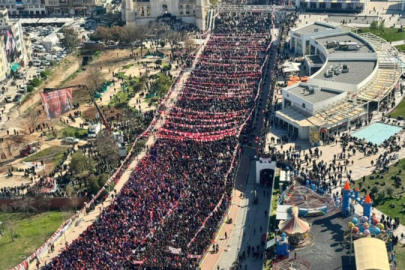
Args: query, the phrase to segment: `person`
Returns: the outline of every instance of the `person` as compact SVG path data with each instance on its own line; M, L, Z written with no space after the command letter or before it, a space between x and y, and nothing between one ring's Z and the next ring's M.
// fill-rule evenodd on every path
M225 239L229 238L228 237L227 232L225 232Z

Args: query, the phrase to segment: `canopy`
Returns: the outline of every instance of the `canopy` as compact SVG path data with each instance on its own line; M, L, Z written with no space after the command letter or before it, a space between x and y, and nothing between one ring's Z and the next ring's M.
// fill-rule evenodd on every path
M17 63L13 63L12 65L11 63L11 69L14 73L15 72L20 68L20 65Z
M366 237L354 241L355 256L356 262L356 270L372 270L376 269L381 270L388 270L390 269L388 257L386 248L385 243L381 240L376 238Z
M297 233L305 233L309 231L310 227L308 223L298 217L298 212L299 212L297 207L293 207L292 209L293 213L293 217L288 220L281 222L280 221L279 227L280 231L284 232L291 235Z

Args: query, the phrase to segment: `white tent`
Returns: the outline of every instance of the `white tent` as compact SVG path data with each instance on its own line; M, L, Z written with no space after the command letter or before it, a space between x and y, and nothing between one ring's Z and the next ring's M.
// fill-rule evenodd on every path
M299 68L301 64L299 63L291 62L287 62L282 65L282 70L284 74L288 73L299 72L300 70L300 68Z
M45 48L47 51L51 51L52 47L56 45L59 41L59 39L56 33L51 33L51 34L47 36L42 40L42 44Z

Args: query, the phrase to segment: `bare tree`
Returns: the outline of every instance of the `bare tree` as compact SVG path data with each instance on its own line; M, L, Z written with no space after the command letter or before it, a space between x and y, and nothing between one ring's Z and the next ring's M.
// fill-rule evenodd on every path
M166 32L165 37L168 41L169 42L172 54L174 53L175 46L181 41L181 34L179 32L175 31L167 31L167 34Z
M184 48L188 54L192 52L192 51L195 47L196 44L195 43L193 39L189 39L185 41L184 44Z
M10 235L13 243L15 241L17 233L17 220L11 217L4 221L4 227L6 232L7 230Z
M100 72L101 66L95 65L97 66L92 67L88 70L89 72L88 80L86 83L87 86L92 94L93 95L96 91L104 82L105 81Z
M119 154L119 149L116 142L115 142L113 138L107 135L107 134L102 133L97 136L95 143L96 148L97 148L100 155L103 159L105 163L107 166L108 170L115 167L115 166L118 162L120 157Z
M35 130L36 125L37 126L39 118L39 115L37 113L30 111L32 112L27 113L27 114L24 118L26 123L29 128L30 129Z
M134 26L125 26L123 31L125 36L125 41L126 43L131 45L131 52L134 57L134 46L136 42L142 43L141 44L141 55L142 57L143 50L143 46L142 44L146 37L148 30L145 26L141 25L138 25Z

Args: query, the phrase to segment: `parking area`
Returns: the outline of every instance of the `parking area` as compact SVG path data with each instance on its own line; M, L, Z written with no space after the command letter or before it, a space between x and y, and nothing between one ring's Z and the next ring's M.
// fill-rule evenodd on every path
M36 25L38 24L26 24L22 26L25 38L25 43L29 61L26 66L19 67L18 70L12 72L11 76L7 80L3 81L0 87L0 128L4 128L4 122L8 120L6 115L9 113L10 109L22 101L27 94L35 89L39 81L44 79L51 74L53 69L70 53L62 44L61 40L64 38L63 33L63 27L71 27L77 31L80 41L86 41L93 32L97 25L96 21L91 19L77 18L72 23L68 23L63 26L56 24ZM33 83L31 82L37 80Z

